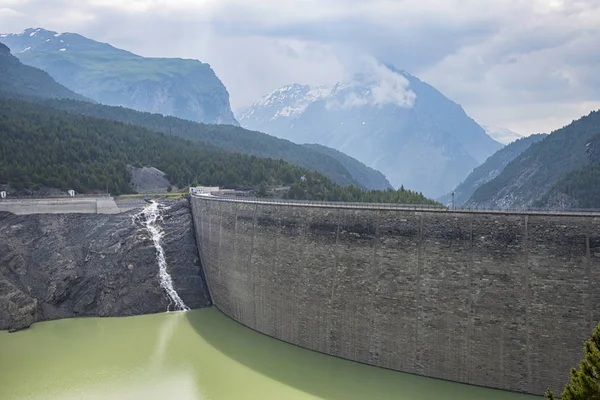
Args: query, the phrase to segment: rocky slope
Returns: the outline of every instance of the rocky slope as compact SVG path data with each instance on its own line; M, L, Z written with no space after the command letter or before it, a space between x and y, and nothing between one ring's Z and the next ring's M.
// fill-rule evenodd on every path
M154 246L146 230L132 219L139 210L115 215L74 214L17 216L7 213L0 213L0 329L22 329L38 321L80 316L123 316L167 311L169 302L159 284L157 263ZM163 245L176 291L190 308L209 306L209 298L201 272L190 210L186 200L170 203L171 207L164 216L164 230Z
M52 77L42 70L29 66L23 64L15 57L11 55L10 50L6 45L0 43L0 91L10 95L21 96L33 96L45 98L62 98L80 100L87 100L82 96L77 94L56 82Z
M467 204L474 207L498 209L521 209L545 207L544 203L548 204L565 204L565 208L571 208L575 205L561 196L549 203L543 200L557 183L564 179L571 173L589 165L588 146L600 131L600 111L594 111L564 127L553 132L543 140L532 145L507 165L501 173L493 179L482 185L476 190ZM578 178L578 186L583 188L590 187L600 187L600 180L596 176L595 172L590 170ZM564 187L561 191L566 190L568 195L568 188Z
M356 75L347 81L341 82L331 87L311 87L303 85L289 85L272 92L243 112L239 117L242 126L264 132L299 143L318 143L341 151L371 167L382 172L393 185L423 192L427 196L436 197L447 193L463 180L471 171L502 146L494 140L456 104L428 84L409 74L391 67L377 66L370 72Z
M196 60L185 59L145 58L107 44L94 41L74 33L59 33L38 28L26 30L17 34L1 34L0 39L12 49L13 53L24 63L41 69L47 72L57 81L71 90L104 104L127 107L142 111L171 115L198 122L224 124L237 124L230 107L228 92L209 65Z
M481 165L473 170L473 172L454 190L455 198L454 200L457 207L463 206L480 186L490 181L500 174L508 164L533 144L538 142L546 137L546 134L537 134L519 139L507 145L492 155ZM438 199L441 203L449 205L453 199L450 193Z

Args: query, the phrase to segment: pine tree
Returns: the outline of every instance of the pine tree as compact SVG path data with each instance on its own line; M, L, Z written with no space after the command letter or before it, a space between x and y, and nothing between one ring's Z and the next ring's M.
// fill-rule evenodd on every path
M591 338L585 342L584 349L584 358L580 363L580 370L573 368L571 370L571 383L566 385L561 397L562 400L600 400L600 323L595 329ZM545 396L549 400L557 400L549 389Z

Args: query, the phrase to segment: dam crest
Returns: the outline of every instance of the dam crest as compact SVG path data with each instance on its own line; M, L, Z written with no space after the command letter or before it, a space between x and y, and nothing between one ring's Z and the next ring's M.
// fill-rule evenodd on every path
M363 363L436 378L513 391L541 394L550 388L558 392L569 379L569 369L578 365L584 343L600 319L600 309L594 306L600 299L600 254L599 218L592 214L455 211L371 205L296 203L227 199L208 196L193 196L191 200L198 247L212 301L221 311L242 324L270 336L309 349Z

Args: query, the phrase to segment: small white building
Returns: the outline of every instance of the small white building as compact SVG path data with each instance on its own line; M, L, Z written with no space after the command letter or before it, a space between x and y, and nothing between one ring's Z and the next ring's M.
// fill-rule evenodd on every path
M205 187L202 186L198 187L190 187L189 189L189 193L193 195L208 194L219 191L221 189L218 187Z
M0 198L5 199L7 195L7 192L5 191L0 191Z
M75 191L73 190L68 190L68 192L69 196L74 197L75 195Z

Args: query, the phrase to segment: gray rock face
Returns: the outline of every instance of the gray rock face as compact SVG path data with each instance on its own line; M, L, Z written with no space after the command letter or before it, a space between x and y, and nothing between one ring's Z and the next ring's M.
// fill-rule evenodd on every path
M159 283L155 249L149 235L140 224L134 222L133 217L138 211L114 215L73 214L16 216L8 213L0 213L0 329L22 329L38 321L80 316L123 316L167 311L169 301ZM205 307L211 303L205 286L194 236L192 217L186 200L171 203L163 218L164 235L162 243L176 290L189 308Z
M44 70L58 82L73 91L104 104L132 108L137 110L168 115L199 122L221 124L237 124L230 107L228 91L208 64L196 60L173 58L146 58L112 46L108 44L95 41L74 33L59 33L38 28L30 29L17 34L7 34L1 38L11 49L14 55L26 64Z
M158 169L153 167L145 167L141 168L131 167L132 181L133 190L139 193L165 193L170 185L170 181L166 178L166 174Z

